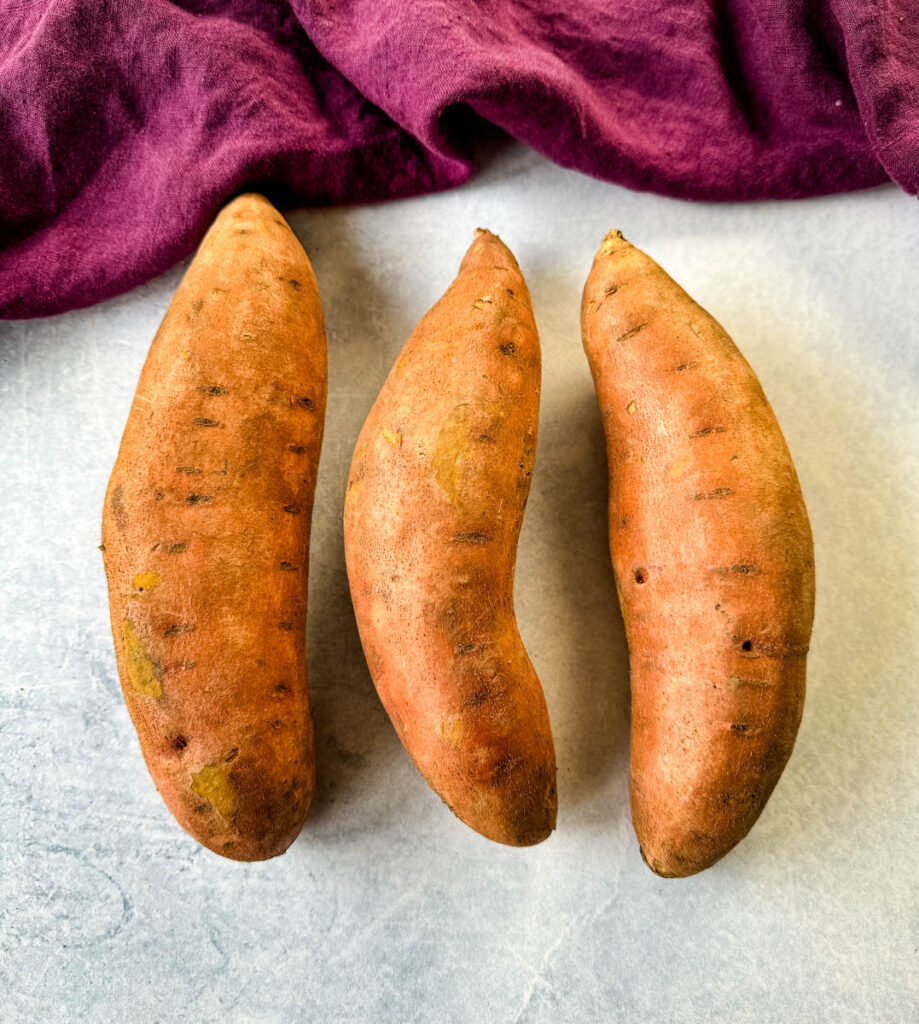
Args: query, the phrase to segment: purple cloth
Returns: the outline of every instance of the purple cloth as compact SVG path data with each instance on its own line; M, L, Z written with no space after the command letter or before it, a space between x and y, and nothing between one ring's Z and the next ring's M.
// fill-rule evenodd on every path
M806 196L871 186L892 178L911 194L919 191L919 2L906 0L182 0L0 0L0 317L29 317L61 312L117 294L162 272L192 251L220 206L240 189L260 189L281 206L351 202L403 196L459 185L473 172L466 146L484 118L561 164L620 184L679 197L723 200Z

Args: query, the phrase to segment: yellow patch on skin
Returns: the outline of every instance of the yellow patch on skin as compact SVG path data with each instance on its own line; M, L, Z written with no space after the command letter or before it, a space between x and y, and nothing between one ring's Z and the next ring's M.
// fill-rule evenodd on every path
M160 575L156 572L151 570L136 574L132 580L132 587L136 595L142 592L147 594L154 589L161 581Z
M455 407L452 416L441 426L431 458L435 480L454 504L462 509L463 505L461 494L464 464L464 458L470 448L469 409L465 402Z
M464 725L462 719L458 716L438 722L437 731L441 741L455 749L458 749L464 732Z
M122 624L122 637L127 675L132 688L140 694L156 699L162 698L162 685L156 668L130 620L125 619Z
M238 799L234 788L229 778L230 769L224 761L208 765L192 775L192 790L198 795L209 802L225 819L232 820L238 809Z
M692 460L689 453L683 453L669 466L669 474L671 478L677 478L683 474L689 467Z
M397 447L401 448L402 445L403 435L401 431L391 432L385 428L381 428L381 434L387 442Z

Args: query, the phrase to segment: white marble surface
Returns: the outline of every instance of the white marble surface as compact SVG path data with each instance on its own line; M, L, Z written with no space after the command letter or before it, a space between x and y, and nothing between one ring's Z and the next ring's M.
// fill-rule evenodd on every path
M761 205L688 204L627 192L556 168L521 147L497 145L475 182L453 193L397 203L290 215L315 265L329 327L330 384L326 438L317 496L310 592L309 655L320 781L310 820L290 852L274 862L241 866L197 848L168 815L145 771L115 676L98 539L102 498L139 368L182 269L96 308L42 321L0 324L0 1018L5 1022L176 1022L259 1024L298 1022L522 1022L902 1024L919 1020L919 763L913 743L917 733L919 452L919 209L893 187L847 197ZM660 881L641 862L627 813L627 658L605 546L605 479L599 419L578 334L579 294L593 251L611 223L651 253L725 324L756 369L776 409L799 469L817 541L818 602L804 723L788 770L751 836L712 870L689 880ZM497 230L513 249L529 281L544 348L544 396L537 467L519 555L517 603L522 632L544 684L558 744L559 830L541 847L520 851L489 844L455 820L412 768L375 696L361 655L346 588L340 525L347 466L361 422L409 329L447 285L477 224Z

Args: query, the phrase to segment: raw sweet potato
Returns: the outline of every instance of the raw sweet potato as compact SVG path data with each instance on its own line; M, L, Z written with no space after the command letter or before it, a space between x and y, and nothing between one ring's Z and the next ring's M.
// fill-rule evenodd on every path
M632 701L630 788L633 821L646 864L663 876L685 876L704 869L728 852L752 827L777 782L792 749L802 713L805 691L805 661L813 619L814 568L811 532L796 473L777 421L754 373L719 324L689 297L660 267L616 232L609 232L598 251L583 294L582 331L605 427L609 472L609 534L612 559L629 648Z
M265 859L283 852L298 834L309 808L315 777L312 727L307 698L305 628L310 522L325 412L326 361L323 319L315 279L308 259L287 224L267 200L252 194L238 197L222 211L204 239L167 312L144 365L105 500L102 547L109 586L111 621L122 688L149 771L169 809L192 836L215 852L239 860Z
M353 458L345 505L345 550L354 609L371 676L406 749L427 781L461 820L486 837L509 845L528 846L547 838L556 817L556 767L550 724L541 687L518 633L513 604L513 581L517 544L535 456L540 380L540 349L527 289L513 255L496 236L480 229L448 291L424 317L404 347L362 429Z

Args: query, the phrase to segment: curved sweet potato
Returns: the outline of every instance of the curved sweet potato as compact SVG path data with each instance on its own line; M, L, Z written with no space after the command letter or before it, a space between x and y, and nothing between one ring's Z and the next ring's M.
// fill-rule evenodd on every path
M244 194L223 209L203 241L166 314L144 365L105 500L102 541L116 654L123 692L151 775L171 812L192 836L218 854L241 860L264 859L283 852L297 835L306 816L314 786L314 756L305 662L305 627L310 521L323 427L326 391L326 362L323 320L315 279L306 255L283 219L264 197Z
M582 330L605 427L609 468L609 534L614 571L629 646L632 699L630 786L633 821L645 861L658 875L686 876L713 864L748 833L775 786L792 749L802 713L805 690L805 660L813 618L814 574L812 538L797 476L776 419L752 370L718 323L687 296L661 268L616 232L610 232L598 251L582 299Z
M420 322L402 351L364 425L354 453L345 506L345 547L351 592L363 646L374 683L406 749L431 786L467 825L497 842L523 846L544 840L554 827L556 814L555 756L547 710L541 687L519 636L513 608L513 580L517 543L534 462L540 382L540 349L526 286L511 252L491 232L479 231L448 291Z

